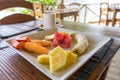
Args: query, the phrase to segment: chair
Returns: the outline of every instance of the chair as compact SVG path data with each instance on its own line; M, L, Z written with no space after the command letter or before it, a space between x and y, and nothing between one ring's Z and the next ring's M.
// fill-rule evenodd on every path
M116 25L112 25L114 26L118 25L116 26L120 27L120 16L118 17L117 18L117 14L116 12L115 24Z
M80 11L80 4L76 2L71 3L69 5L69 9L72 10L76 10ZM77 14L78 20L79 22L79 13Z
M105 2L101 2L103 3L100 3L100 11L99 20L97 21L90 21L89 23L94 24L98 23L96 24L101 24L101 23L108 26L111 21L112 23L112 14L111 16L112 11L109 7L109 3Z
M5 9L11 8L15 8L17 7L22 8L26 8L24 9L29 10L33 11L33 13L35 12L34 11L33 4L27 1L23 0L0 0L0 11L7 10ZM30 15L30 12L29 14L19 13L14 13L14 14L3 17L0 21L1 24L7 24L20 23L28 21L35 20L35 14L34 13L33 16Z
M42 17L42 15L44 12L43 5L38 2L34 2L33 4L35 12L36 17L37 19ZM32 15L33 15L33 14L32 13Z
M64 0L57 0L56 5L58 10L59 9L65 9Z
M80 10L80 4L75 2L69 4L69 9L74 10Z
M65 5L63 4L58 4L57 7L57 9L65 9Z
M120 8L120 3L113 3L115 4L111 4L111 7L114 11L113 15L113 19L112 26L116 26L120 26L120 14L119 16ZM118 22L118 25L117 24Z
M106 25L110 24L108 23L111 22L112 22L112 18L109 17L111 17L110 12L112 12L109 8L109 3L103 2L104 3L100 3L100 13L99 20L99 24L104 23Z

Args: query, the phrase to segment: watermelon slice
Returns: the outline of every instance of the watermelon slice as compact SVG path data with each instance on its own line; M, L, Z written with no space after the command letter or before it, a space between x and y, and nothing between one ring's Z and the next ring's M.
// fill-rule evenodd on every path
M59 32L55 32L54 35L53 41L53 45L54 47L59 46L63 47L61 48L66 48L70 47L71 39L71 37L69 35L60 33Z

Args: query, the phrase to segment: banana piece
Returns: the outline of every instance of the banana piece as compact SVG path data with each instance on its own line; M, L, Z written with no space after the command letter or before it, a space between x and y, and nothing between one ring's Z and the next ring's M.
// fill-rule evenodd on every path
M84 51L88 48L89 44L88 40L87 39L84 35L78 34L75 36L75 38L77 42L76 44L71 51L76 54L80 55L83 54Z
M75 39L76 33L70 33L70 37L73 39Z
M53 40L54 36L54 34L50 35L43 37L47 40Z

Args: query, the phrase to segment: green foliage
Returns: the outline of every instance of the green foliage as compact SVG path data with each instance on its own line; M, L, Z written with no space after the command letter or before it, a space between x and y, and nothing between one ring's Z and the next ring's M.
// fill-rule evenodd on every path
M39 2L44 5L47 5L52 6L53 9L55 4L56 4L57 0L29 0L27 1L34 2ZM21 9L17 10L18 11L22 13L29 14L30 12L30 10L29 9L25 10L24 9ZM15 12L17 11L15 10L17 9L11 8L13 9L9 9L10 11Z
M42 4L46 5L50 5L54 6L56 4L57 0L29 0L27 1L33 2L37 1L41 3Z
M19 10L19 12L26 14L30 14L30 10L28 9L24 10Z

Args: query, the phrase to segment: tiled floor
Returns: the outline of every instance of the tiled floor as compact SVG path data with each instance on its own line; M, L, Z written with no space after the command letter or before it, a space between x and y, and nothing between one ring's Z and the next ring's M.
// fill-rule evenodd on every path
M107 80L120 80L120 48L119 50L113 58L109 69L108 72L106 79Z

